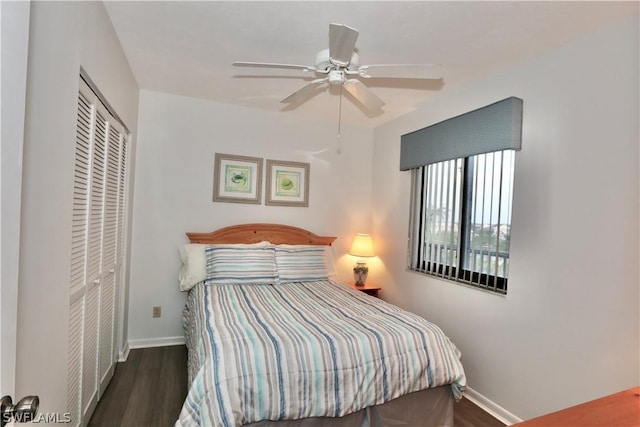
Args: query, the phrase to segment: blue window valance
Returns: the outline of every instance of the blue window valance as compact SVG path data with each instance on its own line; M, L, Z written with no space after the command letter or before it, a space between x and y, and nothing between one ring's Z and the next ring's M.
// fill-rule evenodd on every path
M401 147L400 170L407 170L451 159L462 158L484 153L509 149L521 150L523 100L516 97L511 97L489 105L401 136Z

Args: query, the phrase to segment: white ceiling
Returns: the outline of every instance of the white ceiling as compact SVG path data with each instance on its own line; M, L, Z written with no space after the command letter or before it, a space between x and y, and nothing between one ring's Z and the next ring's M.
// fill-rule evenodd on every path
M253 61L313 65L317 51L328 47L328 27L331 22L346 24L359 30L360 34L356 44L361 64L436 63L443 65L444 81L371 79L364 81L386 104L382 113L372 114L362 110L347 98L342 101L342 123L373 127L409 112L427 101L439 90L447 90L522 61L627 16L638 13L638 1L621 2L423 1L315 1L191 1L187 2L147 1L106 1L106 7L140 88L310 117L337 121L340 96L334 90L321 92L295 108L288 108L279 102L315 76L299 71L232 67L233 61Z

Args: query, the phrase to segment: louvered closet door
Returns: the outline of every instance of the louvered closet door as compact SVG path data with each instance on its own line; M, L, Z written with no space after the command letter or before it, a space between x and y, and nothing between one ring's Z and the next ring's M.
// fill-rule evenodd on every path
M100 304L99 357L98 361L99 367L100 391L101 395L112 376L115 361L114 354L114 348L116 293L116 275L119 270L117 264L118 222L119 217L118 212L121 150L123 143L123 128L117 123L111 121L108 129L105 186L102 252L102 282L100 288Z
M89 176L91 172L91 149L95 116L93 94L85 88L79 92L78 103L75 160L74 189L72 229L71 279L70 286L69 339L67 401L73 427L81 424L83 410L82 401L82 381L84 330L84 320L87 248L89 192Z
M116 324L118 303L125 215L126 145L128 138L122 126L113 118L87 85L81 82L78 103L72 239L72 256L70 294L68 375L68 407L72 417L72 426L86 425L101 395L112 376L117 357L116 344Z
M95 125L92 152L92 158L90 180L89 215L87 245L87 265L85 298L82 395L83 418L87 417L93 410L97 402L98 394L98 362L100 307L100 290L102 283L102 247L105 189L105 173L108 126L106 110L98 103L95 107Z

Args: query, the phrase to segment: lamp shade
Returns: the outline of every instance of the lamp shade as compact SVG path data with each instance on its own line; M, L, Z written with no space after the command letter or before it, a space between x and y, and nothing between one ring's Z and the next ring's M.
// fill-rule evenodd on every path
M367 234L356 234L356 235L349 253L351 255L359 257L371 257L375 256L373 248L373 245L371 236Z

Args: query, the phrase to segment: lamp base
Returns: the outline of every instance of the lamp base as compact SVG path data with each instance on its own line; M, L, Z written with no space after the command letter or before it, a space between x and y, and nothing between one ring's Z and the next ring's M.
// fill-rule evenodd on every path
M364 286L368 273L368 266L363 262L357 262L356 266L353 267L355 286Z

